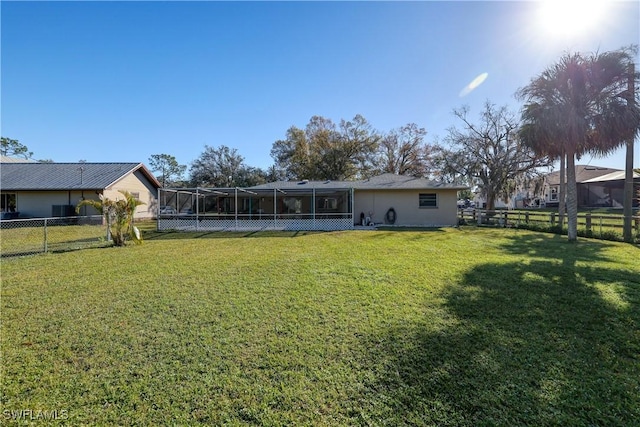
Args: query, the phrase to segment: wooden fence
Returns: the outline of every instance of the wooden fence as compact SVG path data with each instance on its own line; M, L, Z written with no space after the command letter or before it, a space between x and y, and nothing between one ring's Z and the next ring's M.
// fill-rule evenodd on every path
M494 210L460 209L458 215L461 224L472 224L502 227L539 227L558 228L567 226L567 217L565 214L563 224L559 224L559 216L557 212L553 212L530 210ZM599 237L614 234L623 235L623 215L611 214L578 213L578 229L588 236ZM640 216L633 216L633 226L636 235L640 233Z

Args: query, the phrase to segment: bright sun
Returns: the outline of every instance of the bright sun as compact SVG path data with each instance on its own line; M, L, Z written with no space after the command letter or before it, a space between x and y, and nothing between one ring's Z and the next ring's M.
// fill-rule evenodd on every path
M605 9L607 0L551 0L541 2L539 13L539 20L541 28L544 32L551 36L574 36L588 31L598 24Z

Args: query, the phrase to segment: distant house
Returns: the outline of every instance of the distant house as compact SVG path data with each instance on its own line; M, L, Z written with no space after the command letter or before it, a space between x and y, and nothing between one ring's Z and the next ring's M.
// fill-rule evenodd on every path
M425 179L391 174L385 174L368 179L355 181L281 181L245 188L162 189L159 198L164 210L160 212L159 229L273 229L296 230L341 230L374 225L436 227L457 225L457 192L469 187L439 183Z
M624 192L625 170L586 165L575 165L578 196L578 208L601 207L622 208L624 200ZM544 194L544 199L547 206L558 206L558 200L560 176L559 171L554 171L546 176L543 190ZM640 175L634 172L634 186L640 187ZM637 198L634 202L634 206L638 206Z
M160 184L157 180L142 163L58 163L10 162L3 158L0 167L0 198L3 217L55 217L75 215L75 207L83 199L99 200L100 195L112 199L122 197L118 190L127 190L145 204L137 207L135 218L149 218L155 216L157 195ZM81 214L91 215L98 213L86 206L82 208Z

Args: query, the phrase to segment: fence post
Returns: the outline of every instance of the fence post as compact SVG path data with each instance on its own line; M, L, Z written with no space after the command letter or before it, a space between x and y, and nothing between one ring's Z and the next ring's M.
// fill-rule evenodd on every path
M527 224L528 226L529 222L529 212L525 212L525 224Z
M602 216L599 217L600 229L600 238L602 238L602 230L603 220Z
M591 231L592 226L592 222L591 213L589 212L587 212L585 216L586 232L587 236L589 236Z
M552 227L554 226L556 221L555 216L556 215L555 212L552 212L550 215L550 224Z
M47 253L48 248L48 244L47 239L48 239L47 232L47 220L45 217L44 222L44 242L43 249L44 253Z

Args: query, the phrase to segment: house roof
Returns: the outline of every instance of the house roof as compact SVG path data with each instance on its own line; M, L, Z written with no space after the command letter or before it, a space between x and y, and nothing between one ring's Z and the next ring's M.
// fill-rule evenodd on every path
M352 181L333 181L329 180L321 181L311 181L307 180L297 181L278 181L251 187L251 189L261 190L264 189L270 190L277 189L284 190L307 189L338 189L351 188L363 190L367 189L384 190L404 190L409 189L430 190L439 189L462 190L470 187L437 182L422 178L399 175L388 173L362 180Z
M603 167L587 165L575 165L576 177L576 182L581 183L590 180L612 173L621 171L618 169ZM560 182L560 171L554 171L547 175L546 181L550 185L558 185Z
M1 163L0 168L0 185L3 190L95 190L108 188L126 175L139 170L158 189L161 185L157 180L142 163Z
M396 190L397 189L418 189L423 190L442 189L461 190L468 189L468 186L464 186L440 182L430 180L423 178L419 178L408 176L387 173L370 178L354 182L353 188L358 189Z
M353 187L354 182L348 181L332 181L330 180L320 181L299 180L301 181L277 181L254 186L248 188L258 190L272 190L277 189L282 190L327 189L344 189Z
M592 183L610 181L625 180L625 171L621 170L604 175L598 177L582 181L582 183ZM640 178L640 174L633 172L633 178L635 179Z
M0 155L0 163L36 163L36 161L31 159L27 159L19 157L13 157L2 155Z

